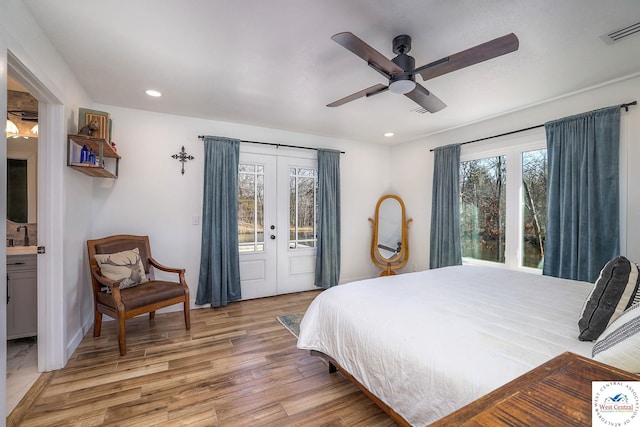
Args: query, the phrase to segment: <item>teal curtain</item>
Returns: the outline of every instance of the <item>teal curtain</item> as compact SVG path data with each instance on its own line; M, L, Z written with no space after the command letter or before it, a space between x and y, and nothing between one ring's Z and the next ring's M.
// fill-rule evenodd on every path
M204 184L200 272L196 300L196 304L210 304L214 307L226 306L228 302L241 300L238 242L238 185L239 141L225 138L204 136Z
M546 244L543 274L570 279L594 282L603 266L611 259L619 254L619 154L620 106L614 106L546 123L548 167L548 185Z
M429 261L431 269L462 264L460 233L460 208L459 204L460 194L459 168L460 158L460 145L450 145L434 149L434 160L430 241L430 250Z
M317 243L315 273L315 285L326 289L339 284L340 268L340 159L340 151L318 149L318 194Z

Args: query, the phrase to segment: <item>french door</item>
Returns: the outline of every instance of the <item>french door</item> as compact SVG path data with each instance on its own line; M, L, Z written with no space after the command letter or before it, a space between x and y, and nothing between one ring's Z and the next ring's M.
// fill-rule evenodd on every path
M313 157L298 157L270 154L240 153L238 217L240 272L243 300L314 289L314 277L316 241L317 189L317 158Z

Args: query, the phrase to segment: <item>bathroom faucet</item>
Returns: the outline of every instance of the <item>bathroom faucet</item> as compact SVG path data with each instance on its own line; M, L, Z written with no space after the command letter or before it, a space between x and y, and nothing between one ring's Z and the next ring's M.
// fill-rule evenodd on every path
M27 225L22 225L17 227L17 232L20 232L21 229L24 229L24 246L29 246L29 242L28 229Z

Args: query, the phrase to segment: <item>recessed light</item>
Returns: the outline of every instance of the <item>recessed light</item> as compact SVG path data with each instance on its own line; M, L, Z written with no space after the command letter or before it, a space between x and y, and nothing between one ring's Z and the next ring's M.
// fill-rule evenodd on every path
M384 133L385 138L386 137L390 137L394 136L394 133L392 132L388 132Z
M152 91L151 89L146 91L146 94L153 97L160 97L162 95L159 91L153 90Z

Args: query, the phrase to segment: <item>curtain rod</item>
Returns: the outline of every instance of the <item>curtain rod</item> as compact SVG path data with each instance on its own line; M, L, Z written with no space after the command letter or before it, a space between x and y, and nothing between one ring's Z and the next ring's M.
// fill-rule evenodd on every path
M482 141L495 138L509 135L526 131L537 128L544 127L544 123L539 125L529 127L508 132L500 134L482 138L464 142L458 145L463 145ZM620 108L624 108L628 113L630 105L631 106L637 105L637 100L632 102L626 103L620 105ZM436 149L433 148L429 150L432 152Z
M283 144L275 143L264 142L245 140L240 140L240 142L247 143L275 146L279 148L282 147L289 148L304 149L318 151L319 149L317 148L301 146ZM199 135L198 138L200 139L204 139L205 135ZM340 151L341 154L345 154L345 151Z

